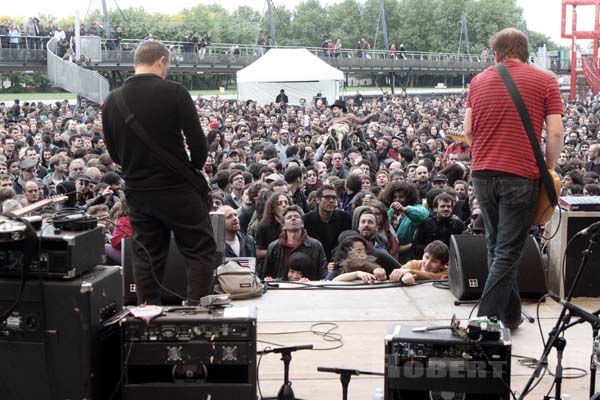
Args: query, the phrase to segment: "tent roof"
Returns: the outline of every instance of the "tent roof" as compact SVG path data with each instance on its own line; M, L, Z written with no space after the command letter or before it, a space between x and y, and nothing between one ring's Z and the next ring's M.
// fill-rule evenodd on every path
M333 67L310 52L306 49L303 48L299 49L271 49L261 57L247 67L237 72L237 82L281 82L304 81L333 80L344 80L343 72Z

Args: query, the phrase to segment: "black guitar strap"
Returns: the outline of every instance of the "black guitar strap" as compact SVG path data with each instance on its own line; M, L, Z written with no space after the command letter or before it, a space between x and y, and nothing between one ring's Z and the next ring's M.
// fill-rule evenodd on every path
M550 203L554 208L558 203L558 201L551 176L549 172L535 133L525 105L519 92L511 76L504 64L500 63L495 66L502 78L507 89L519 114L531 144L540 172L541 180L547 194Z
M163 148L154 140L137 120L134 115L130 110L123 96L121 88L112 91L116 102L117 107L125 120L125 122L138 137L149 147L151 151L155 153L159 161L173 172L182 176L196 189L203 195L207 196L209 189L208 184L203 176L195 172L190 165L186 164L184 161L177 158L171 153Z

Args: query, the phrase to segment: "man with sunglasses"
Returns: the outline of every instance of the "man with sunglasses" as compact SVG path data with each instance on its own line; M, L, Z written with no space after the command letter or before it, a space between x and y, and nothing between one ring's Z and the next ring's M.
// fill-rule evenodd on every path
M332 185L325 184L316 191L316 201L318 205L317 209L305 214L303 218L304 224L309 236L314 238L322 243L328 261L332 261L332 251L338 244L338 237L341 232L351 229L352 223L352 218L351 214L345 211L337 209L338 205L338 200L335 189Z

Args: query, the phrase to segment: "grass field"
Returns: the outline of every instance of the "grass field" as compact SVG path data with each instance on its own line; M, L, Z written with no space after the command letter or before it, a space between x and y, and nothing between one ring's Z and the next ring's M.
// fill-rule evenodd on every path
M72 100L76 99L76 95L66 92L55 92L51 93L0 93L0 101L12 101L16 99L23 101L41 100L42 101L46 100L65 99ZM223 94L226 95L235 95L238 91L234 88L225 90L224 93L220 93L219 90L194 90L190 92L192 96L202 95L207 96ZM372 86L370 87L349 87L345 89L345 93L355 93L357 90L361 92L370 92L383 90L389 92L391 91L389 87L378 87Z

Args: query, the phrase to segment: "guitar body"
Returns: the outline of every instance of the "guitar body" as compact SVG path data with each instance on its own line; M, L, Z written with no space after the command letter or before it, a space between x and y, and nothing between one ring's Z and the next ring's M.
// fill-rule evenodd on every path
M554 210L554 206L550 202L544 186L542 182L540 182L538 191L538 195L535 212L534 219L534 224L538 225L542 225L549 221L553 214ZM560 178L554 170L548 169L549 172L552 179L553 186L555 190L557 199L560 195Z

